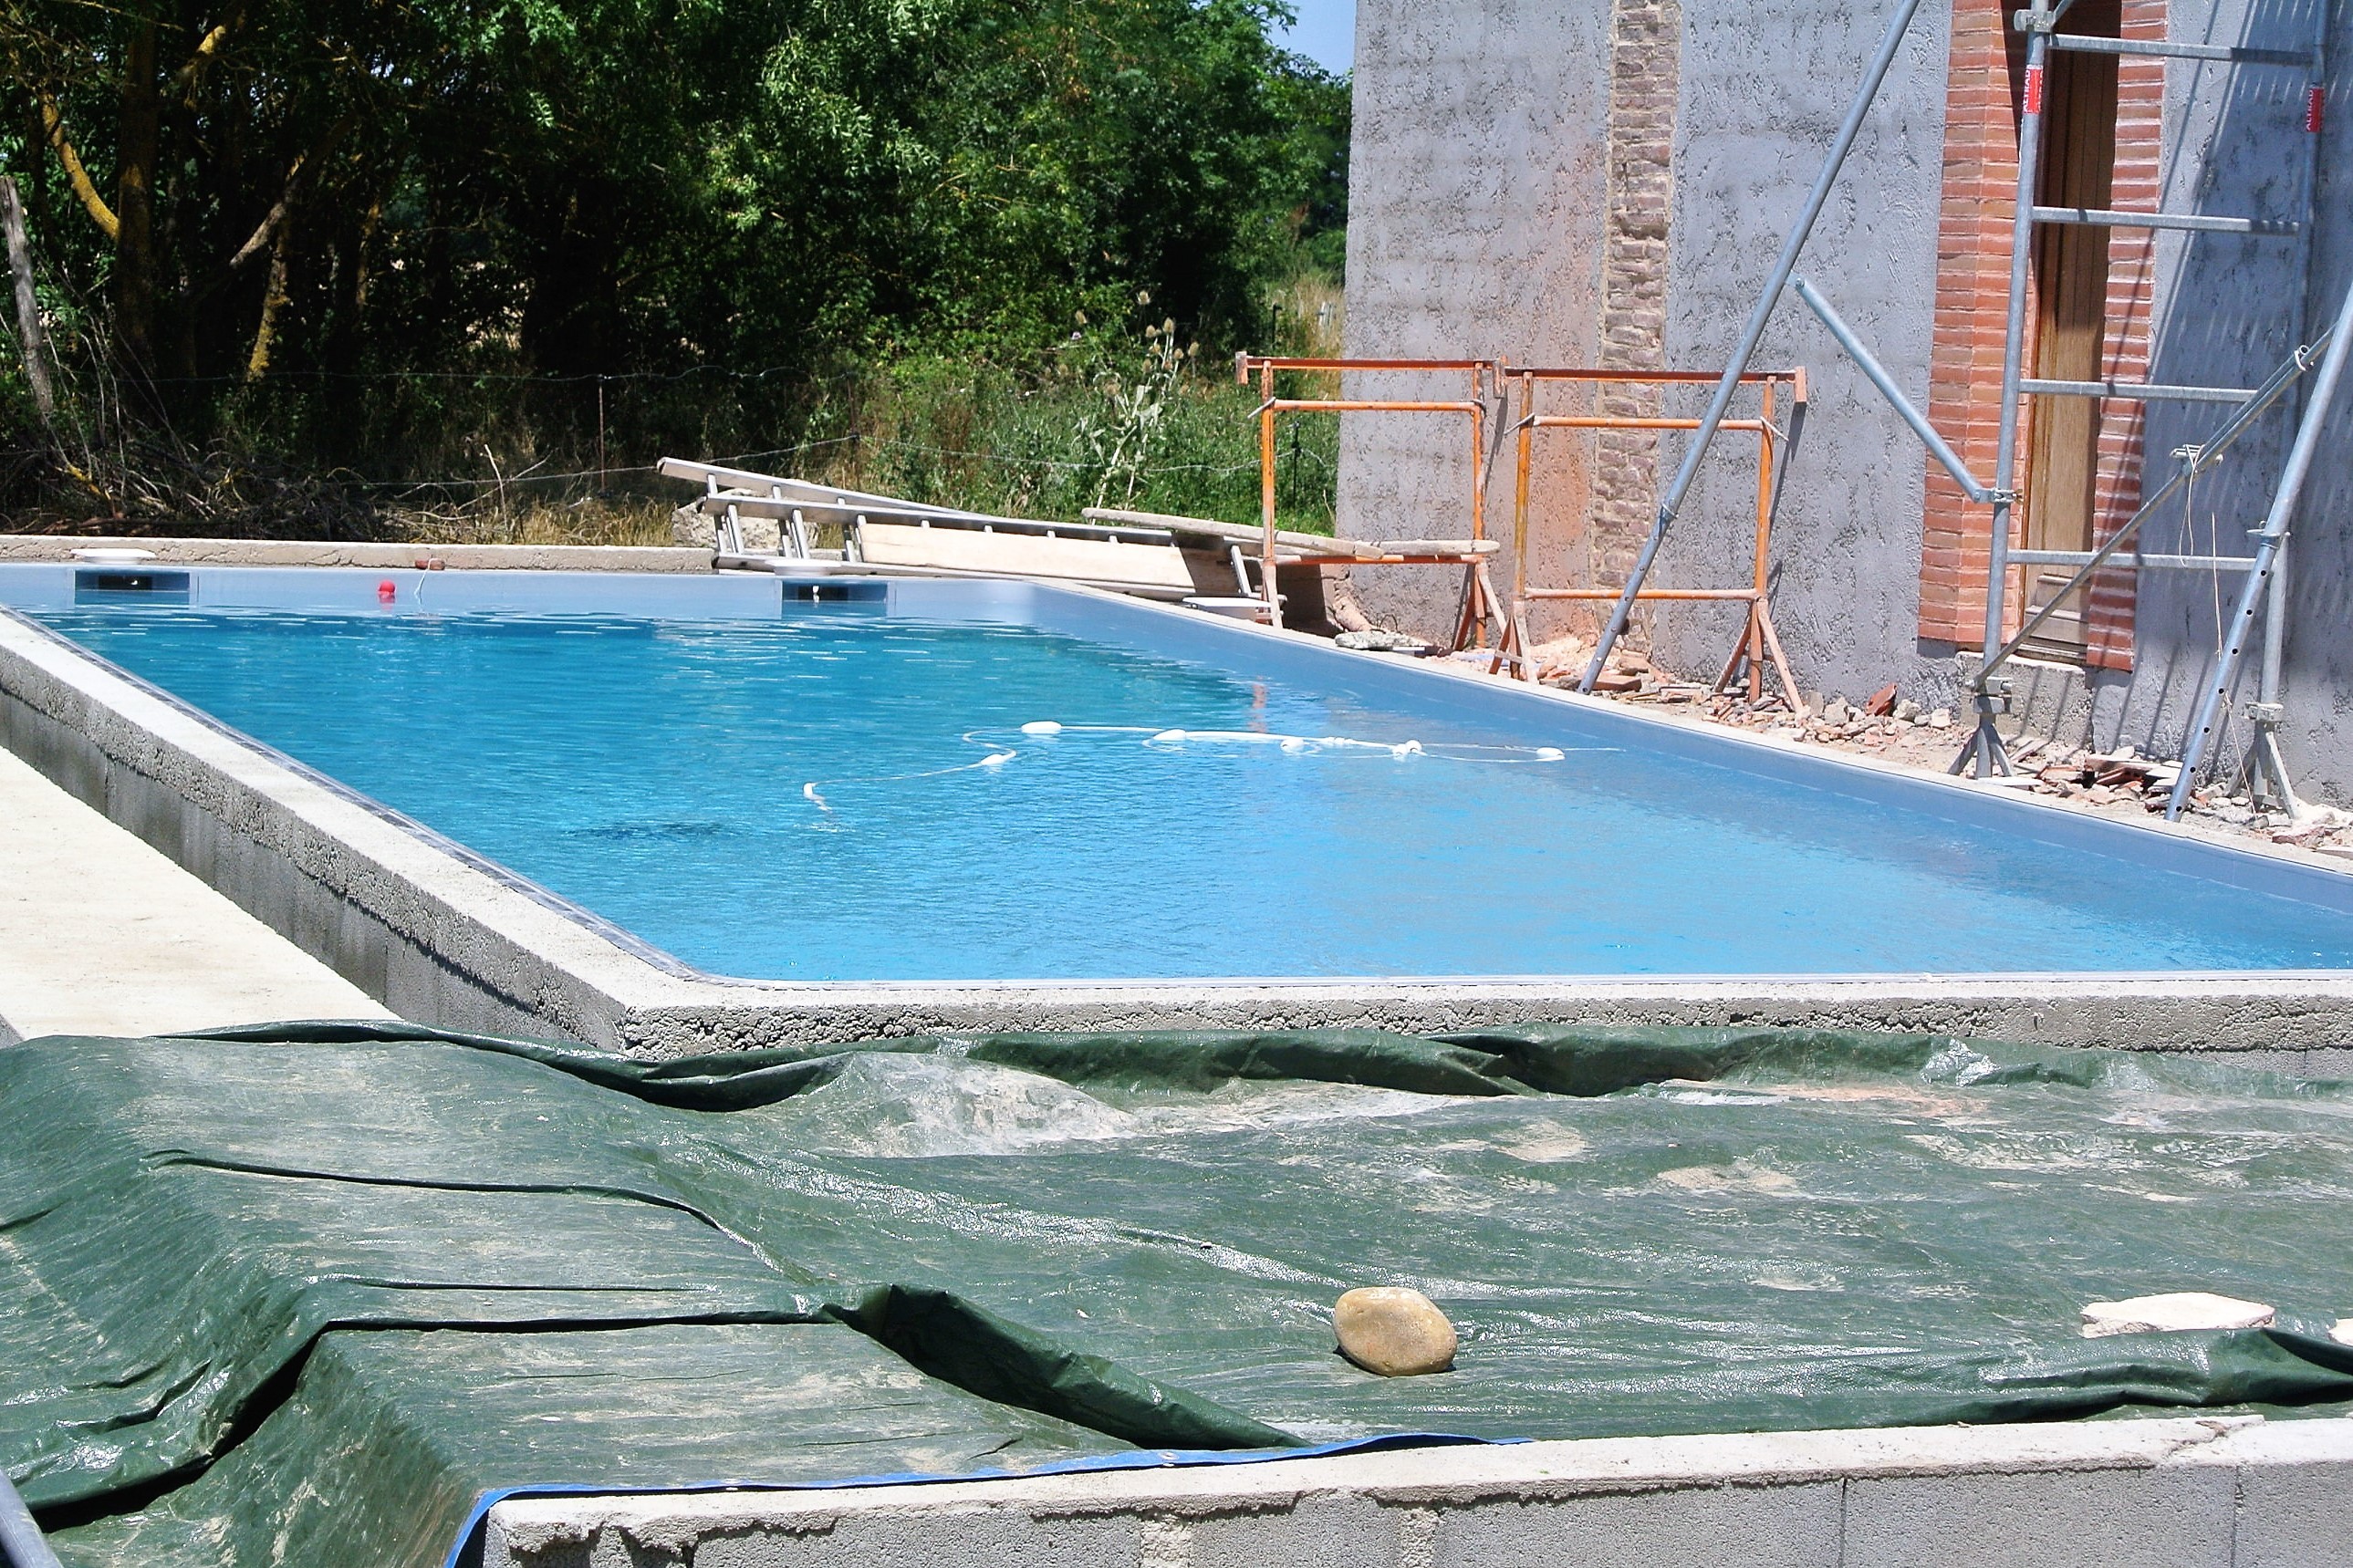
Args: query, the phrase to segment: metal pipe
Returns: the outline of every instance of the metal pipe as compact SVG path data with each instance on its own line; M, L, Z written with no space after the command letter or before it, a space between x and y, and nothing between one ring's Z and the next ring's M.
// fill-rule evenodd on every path
M2283 540L2275 555L2271 574L2265 613L2265 637L2258 680L2258 701L2267 705L2279 702L2280 668L2283 660L2285 610L2284 592L2287 560L2287 542Z
M2253 65L2306 68L2312 63L2310 57L2301 52L2229 46L2190 44L2080 35L2054 36L2053 47L2062 51L2117 56L2171 58Z
M1485 405L1475 401L1451 401L1335 399L1298 400L1269 398L1261 406L1261 412L1448 412L1484 414Z
M2250 396L2253 389L2242 388L2105 381L2073 381L2028 378L2021 381L2021 391L2031 395L2066 395L2139 402L2170 401L2236 404ZM2301 323L2296 337L2301 340Z
M2254 563L2254 557L2136 553L2125 559L2105 563L2110 570L2124 571L2152 570L2175 570L2214 573L2249 570ZM2079 567L2092 563L2092 552L2022 550L2011 552L2012 563L2023 565L2060 565ZM2061 597L2074 591L2074 584L2061 590Z
M1707 602L1726 601L1756 603L1761 595L1759 590L1751 588L1718 589L1645 588L1641 595L1644 600ZM1530 589L1525 596L1534 600L1575 600L1596 601L1614 599L1619 590L1605 588L1573 588Z
M2011 257L1995 468L1991 485L1985 629L1980 671L1973 688L1978 720L1967 747L1952 766L1956 773L1974 763L1977 777L2010 773L1996 723L1996 704L1988 672L2002 650L2007 595L2023 347L2036 191L2041 163L2045 73L2054 15L2028 13L2031 23L2026 54L2011 241Z
M1527 597L1527 553L1532 456L1535 392L1534 382L1522 379L1522 419L1514 426L1517 435L1514 529L1514 595L1515 619L1525 637L1525 614L1520 606Z
M2293 237L2301 232L2301 225L2295 222L2223 216L2038 205L2031 210L2034 222L2057 225L2112 228L2129 228L2246 235L2266 237Z
M1713 384L1720 379L1721 373L1702 371L1623 370L1586 367L1515 367L1509 372L1512 376L1559 381L1592 383L1634 383L1665 384ZM1799 370L1744 373L1739 379L1743 384L1796 382L1803 373Z
M1276 438L1272 364L1266 362L1261 370L1262 398L1258 414L1261 424L1261 496L1263 533L1261 570L1267 620L1270 626L1282 627L1277 565Z
M0 1562L11 1568L61 1568L58 1561L5 1470L0 1470Z
M1713 395L1708 409L1685 454L1577 689L1590 694L1616 640L1621 636L1660 548L1737 388L1823 205L1918 8L1921 0L1899 0L1821 166L1799 217L1793 225Z
M2221 721L2221 710L2236 679L2237 666L2274 574L2274 564L2322 439L2325 423L2353 340L2353 287L2348 287L2332 329L2332 340L2311 389L2278 488L2257 539L2256 563L2249 572L2184 755L2168 806L2168 820L2177 819L2186 804L2196 771Z
M1546 428L1642 429L1697 429L1702 422L1694 418L1592 416L1539 416L1523 419L1523 425ZM1767 427L1767 422L1760 419L1728 419L1718 422L1717 430L1755 431Z
M1487 409L1483 400L1474 404L1471 423L1472 496L1472 536L1474 541L1483 540L1485 485L1483 463L1485 448L1484 424ZM1466 594L1473 628L1472 646L1484 647L1486 637L1486 607L1482 581L1476 569L1466 571ZM1480 391L1481 373L1472 371L1474 395Z
M1831 305L1804 278L1793 279L1794 290L1906 423L1973 502L1983 503L1992 499L1989 489L1968 472L1965 465L1925 416L1904 394L1889 373Z
M1764 655L1761 612L1769 584L1770 540L1775 495L1774 438L1770 432L1776 407L1773 387L1769 383L1761 389L1760 430L1757 504L1752 566L1752 598L1742 645L1748 660L1748 698L1752 703L1762 699ZM1788 694L1794 710L1799 700L1794 691Z
M1303 358L1238 354L1239 381L1246 385L1250 371L1348 372L1353 371L1478 371L1493 365L1493 361L1482 359L1430 360L1408 359Z
M1533 652L1527 597L1529 514L1533 432L1526 420L1533 418L1535 392L1534 380L1523 379L1520 384L1523 420L1516 426L1517 440L1514 512L1514 592L1510 611L1514 649L1518 656L1514 671L1523 682L1535 683L1539 671ZM1510 415L1507 386L1498 416L1499 423Z

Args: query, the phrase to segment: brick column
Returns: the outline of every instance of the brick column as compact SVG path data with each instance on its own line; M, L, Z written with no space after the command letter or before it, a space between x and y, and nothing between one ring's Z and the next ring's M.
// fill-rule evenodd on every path
M2023 37L2010 29L2004 0L1956 0L1951 42L1928 414L1974 474L1994 480L2011 222L2017 179L2017 123L2023 60ZM1974 648L1982 641L1989 559L1989 509L1970 504L1940 468L1928 462L1918 635ZM2155 248L2149 230L2112 230L2102 375L2138 381L2147 374ZM2122 210L2157 205L2163 88L2163 61L2143 58L2119 61L2117 139L2112 201ZM2098 443L2094 526L2096 538L2109 538L2137 507L2140 491L2141 408L2137 403L2105 405ZM2103 573L2092 584L2086 624L2086 661L2102 668L2130 668L2134 602L2132 574ZM2126 37L2163 38L2167 0L2122 0L2122 33ZM2006 602L2011 628L2020 622L2019 578L2014 573ZM2020 439L2021 488L2031 484L2021 459L2031 445L2022 417ZM2023 529L2024 504L2013 510L2013 523Z
M2002 0L1956 0L1953 12L1927 415L1970 471L1987 480L1995 474L2012 209L2017 178L2016 121L2023 51L2007 27ZM1973 647L1982 640L1989 555L1988 512L1971 504L1940 466L1928 462L1925 510L1919 636Z
M1680 9L1676 0L1617 0L1613 16L1610 111L1608 133L1608 210L1602 268L1601 368L1657 369L1664 367L1665 300L1672 189L1672 152L1679 85ZM1614 586L1623 583L1656 517L1659 442L1651 432L1605 431L1597 434L1590 532L1595 582ZM1662 408L1658 387L1602 386L1598 411L1611 416L1655 417Z

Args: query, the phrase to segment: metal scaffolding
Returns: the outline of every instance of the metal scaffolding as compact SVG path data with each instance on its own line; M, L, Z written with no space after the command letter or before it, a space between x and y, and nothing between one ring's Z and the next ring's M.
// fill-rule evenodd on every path
M1758 438L1752 583L1742 588L1658 588L1634 584L1633 600L1740 603L1746 606L1745 626L1714 689L1720 693L1745 671L1749 699L1761 699L1767 665L1777 673L1791 710L1802 715L1806 707L1786 662L1770 615L1768 588L1771 531L1784 472L1807 406L1805 371L1745 372L1737 382L1758 388L1759 406L1756 418L1719 418L1717 429L1752 433ZM1527 603L1544 601L1615 602L1625 588L1530 585L1530 507L1535 435L1541 430L1697 430L1702 422L1695 418L1545 413L1537 408L1538 388L1543 384L1661 386L1715 383L1715 373L1505 367L1500 374L1507 387L1516 385L1521 417L1510 427L1518 435L1514 528L1514 614L1518 628L1512 646L1522 679L1533 680L1536 673L1517 639L1525 635ZM1787 432L1775 423L1777 389L1788 386L1793 403Z
M2253 389L2035 379L2023 374L2033 242L2039 227L2063 226L2306 237L2301 266L2307 284L2329 8L2317 5L2308 50L2282 50L2065 34L2058 26L2073 0L2017 11L2011 22L2026 37L1997 448L1991 479L1976 478L1818 289L1794 274L1797 259L1917 7L1917 0L1899 0L1852 104L1679 471L1582 684L1589 691L1628 614L1782 291L1790 286L1974 502L1991 509L1983 658L1970 685L1977 722L1952 771L1986 776L2012 771L1996 721L2009 703L2003 668L2060 605L2103 567L2243 573L2243 587L2215 657L2167 814L2178 817L2216 739L2258 619L2264 624L2258 699L2247 709L2256 734L2242 767L2253 788L2295 804L2277 741L2286 540L2353 336L2353 289L2348 290L2333 327L2297 349L2261 386ZM2200 60L2306 72L2301 219L2044 205L2035 200L2042 164L2046 72L2052 51ZM2181 448L2176 473L2110 538L2088 552L2012 548L2021 417L2026 397L2230 403L2233 409L2203 444ZM2316 365L2319 373L2303 408L2293 446L2251 555L2122 553L2157 508L2209 468ZM2073 575L2039 606L2028 606L2019 633L2007 636L2010 570L2033 565L2073 567ZM2297 289L2295 338L2302 339L2303 289Z
M1336 539L1331 551L1320 553L1293 544L1281 559L1287 563L1304 565L1399 565L1451 567L1463 571L1462 596L1451 646L1457 649L1485 643L1491 620L1499 626L1497 664L1513 656L1505 648L1518 642L1510 614L1494 592L1486 563L1498 546L1485 538L1484 515L1489 455L1487 432L1492 405L1502 406L1501 363L1494 360L1314 359L1242 354L1236 354L1236 381L1247 386L1256 378L1261 401L1253 413L1260 422L1262 531L1261 578L1263 605L1258 618L1279 628L1282 623L1277 576L1276 474L1278 416L1293 413L1389 413L1455 415L1469 419L1471 464L1467 539L1413 539L1361 548ZM1282 371L1326 374L1402 373L1468 374L1470 395L1464 399L1285 398L1276 396L1274 376Z

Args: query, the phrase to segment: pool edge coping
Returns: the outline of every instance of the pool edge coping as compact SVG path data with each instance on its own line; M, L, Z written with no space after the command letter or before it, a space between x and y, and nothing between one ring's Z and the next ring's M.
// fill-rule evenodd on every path
M1944 1561L1940 1556L1880 1555L1869 1543L1893 1525L1928 1523L1948 1548L1954 1529L2135 1543L2118 1561L2182 1562L2186 1536L2221 1545L2231 1562L2324 1561L2248 1546L2340 1542L2353 1516L2353 1419L2189 1415L2117 1421L1616 1438L1395 1450L1251 1463L788 1490L603 1492L499 1499L487 1509L484 1568L551 1568L603 1538L671 1551L723 1536L748 1568L797 1562L814 1534L862 1561L956 1560L988 1568L1073 1554L1072 1532L1099 1534L1102 1561L1284 1562L1313 1541L1323 1556L1377 1568L1432 1562L1611 1561L1723 1563L1735 1542L1771 1561ZM1993 1563L2054 1561L1994 1551ZM2311 1491L2335 1502L2315 1520ZM1155 1538L1168 1551L1137 1555Z

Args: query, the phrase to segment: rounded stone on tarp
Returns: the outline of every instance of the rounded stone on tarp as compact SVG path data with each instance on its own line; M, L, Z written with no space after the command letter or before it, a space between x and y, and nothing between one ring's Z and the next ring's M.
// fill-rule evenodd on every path
M1438 1373L1451 1369L1458 1343L1456 1331L1443 1312L1420 1292L1408 1288L1378 1287L1352 1289L1342 1295L1335 1305L1334 1321L1340 1353L1358 1367L1383 1376L1407 1376Z
M2136 1332L2228 1330L2273 1326L2276 1317L2274 1307L2203 1291L2190 1291L2146 1296L2117 1301L2090 1303L2082 1309L2082 1335L2094 1337Z

